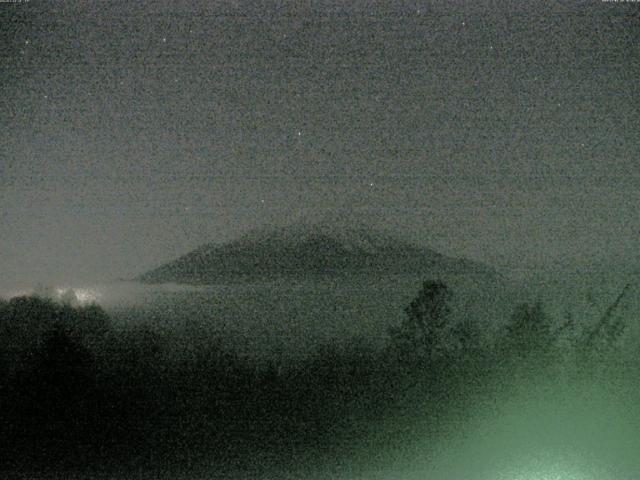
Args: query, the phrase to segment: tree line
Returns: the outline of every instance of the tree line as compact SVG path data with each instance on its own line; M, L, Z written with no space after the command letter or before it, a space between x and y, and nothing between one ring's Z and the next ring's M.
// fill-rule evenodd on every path
M360 432L403 402L418 405L425 395L432 399L432 410L424 414L438 416L454 405L463 405L476 397L470 392L483 391L517 370L538 374L572 365L582 371L613 357L625 326L614 313L626 290L606 309L596 326L584 327L569 317L559 323L546 314L541 302L519 304L495 336L489 337L472 317L453 322L451 299L454 293L443 281L425 280L399 324L390 326L387 347L378 350L355 338L346 349L324 344L298 363L287 365L244 358L218 338L211 338L205 347L177 352L168 348L164 337L148 325L115 328L106 312L98 305L80 306L35 296L19 297L0 303L0 469L35 468L40 465L74 469L91 464L154 464L169 459L192 462L214 455L221 464L237 462L249 451L287 451L332 446L338 450L343 442L353 442Z

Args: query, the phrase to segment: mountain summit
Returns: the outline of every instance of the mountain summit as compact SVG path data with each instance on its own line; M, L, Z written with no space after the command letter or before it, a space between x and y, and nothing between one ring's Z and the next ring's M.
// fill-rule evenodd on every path
M467 260L448 257L432 250L397 238L390 234L361 225L343 226L322 223L310 225L300 224L283 227L271 227L254 230L233 241L222 245L206 244L175 260L142 275L137 279L146 283L178 283L201 284L218 283L240 277L267 277L294 274L298 275L363 273L378 274L482 274L495 275L493 271L484 265Z

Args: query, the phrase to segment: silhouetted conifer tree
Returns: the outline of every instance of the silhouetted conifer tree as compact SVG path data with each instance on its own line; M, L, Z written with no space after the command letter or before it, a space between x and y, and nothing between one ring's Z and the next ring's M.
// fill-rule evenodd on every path
M449 304L451 293L446 285L439 281L425 281L420 291L416 297L405 310L406 315L400 326L390 329L392 341L402 361L407 361L411 363L428 361L447 348L443 343L445 339L445 331L449 326L450 308Z

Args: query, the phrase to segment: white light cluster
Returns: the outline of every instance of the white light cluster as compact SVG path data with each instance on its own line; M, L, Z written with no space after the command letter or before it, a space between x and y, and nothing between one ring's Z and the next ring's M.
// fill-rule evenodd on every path
M94 303L98 301L100 297L99 293L96 291L91 289L83 288L59 287L55 289L55 300L65 300L65 297L70 298L79 305L86 305Z

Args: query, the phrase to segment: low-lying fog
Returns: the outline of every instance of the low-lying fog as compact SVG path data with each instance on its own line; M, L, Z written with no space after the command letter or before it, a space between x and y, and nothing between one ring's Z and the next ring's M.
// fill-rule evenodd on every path
M318 344L347 342L356 337L373 345L384 344L389 326L398 324L404 316L404 309L414 297L424 279L408 275L392 275L375 277L370 275L353 275L339 277L279 278L261 282L237 282L224 285L196 286L172 284L150 285L134 282L114 282L95 285L68 285L2 290L0 298L39 292L60 299L65 296L80 305L97 303L105 309L116 326L144 325L162 332L182 344L205 341L212 336L223 338L243 353L251 356L272 355L298 355ZM518 303L542 301L544 309L558 326L570 320L579 324L595 324L628 283L629 289L614 311L615 315L630 319L627 323L627 335L635 334L634 315L640 311L637 276L619 273L585 272L570 272L566 274L535 275L517 281L506 279L486 284L482 279L454 277L446 279L453 293L453 318L472 318L484 326L483 330L489 337L495 328L505 322Z

